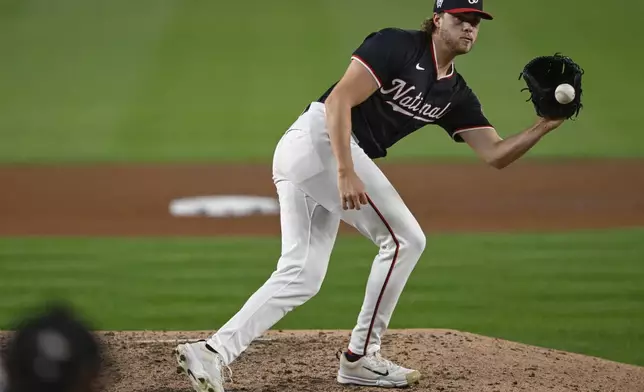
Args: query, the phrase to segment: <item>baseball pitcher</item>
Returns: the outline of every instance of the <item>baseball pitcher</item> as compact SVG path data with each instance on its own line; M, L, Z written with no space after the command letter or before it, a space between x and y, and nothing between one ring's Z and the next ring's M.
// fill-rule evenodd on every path
M201 341L179 345L175 351L180 369L185 372L195 391L224 392L223 372L249 345L293 309L309 300L320 290L341 221L348 222L377 246L365 290L365 294L348 346L339 360L338 383L388 387L403 387L419 382L421 372L392 362L380 354L381 342L402 291L425 247L425 236L421 227L390 182L373 160L387 155L387 149L406 136L428 125L427 132L440 128L456 142L466 144L487 164L500 169L519 159L541 139L578 112L581 105L581 70L567 56L545 56L525 67L521 74L527 84L537 115L533 125L504 139L500 136L482 110L479 100L455 66L455 57L469 53L477 39L482 19L491 20L492 16L483 10L483 0L436 0L432 17L425 20L420 30L386 28L369 34L354 51L345 73L316 100L310 103L283 135L274 152L273 175L281 210L282 250L274 272L233 317L214 334ZM576 98L564 105L553 98L555 89L564 82L574 87Z

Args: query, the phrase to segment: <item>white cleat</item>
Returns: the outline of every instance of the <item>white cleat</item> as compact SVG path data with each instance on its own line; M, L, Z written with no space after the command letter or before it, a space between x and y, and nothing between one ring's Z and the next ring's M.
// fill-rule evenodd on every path
M376 348L355 362L350 362L343 352L340 357L340 367L337 376L337 381L342 384L348 384L391 388L402 387L406 387L419 382L421 375L419 371L405 368L386 359L381 356L379 348Z
M178 365L177 371L187 375L195 392L225 392L223 385L222 369L225 365L221 356L217 353L211 351L206 347L206 341L197 341L199 342L182 344L178 345L174 351Z

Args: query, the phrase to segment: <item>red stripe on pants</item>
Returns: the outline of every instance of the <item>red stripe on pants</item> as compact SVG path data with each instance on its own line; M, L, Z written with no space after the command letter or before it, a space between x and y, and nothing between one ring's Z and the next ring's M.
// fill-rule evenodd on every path
M391 227L387 221L375 205L371 199L367 195L367 200L384 224L389 232L396 246L395 252L389 269L376 303L375 308L373 313L368 331L367 337L365 342L363 355L366 355L369 342L372 331L374 325L377 312L389 280L392 274L399 252L400 244Z

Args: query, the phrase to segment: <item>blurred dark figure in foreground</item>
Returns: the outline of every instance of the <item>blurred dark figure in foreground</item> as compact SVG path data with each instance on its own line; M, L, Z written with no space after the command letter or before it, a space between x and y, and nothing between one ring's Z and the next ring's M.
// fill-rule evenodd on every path
M63 305L48 306L44 311L23 320L14 328L15 332L5 351L1 362L4 367L6 392L92 392L101 368L100 346L98 341L82 321L76 317L71 308Z

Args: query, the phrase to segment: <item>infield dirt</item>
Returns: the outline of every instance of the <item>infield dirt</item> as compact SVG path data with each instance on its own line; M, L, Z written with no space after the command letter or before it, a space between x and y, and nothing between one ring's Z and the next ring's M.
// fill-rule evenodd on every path
M204 195L240 194L276 197L269 165L243 166L201 165L103 165L97 166L0 166L0 236L50 235L155 236L279 235L279 217L275 215L237 218L177 218L168 213L169 202L177 198ZM479 164L381 165L426 232L493 231L543 231L644 226L644 161L536 162L527 161L498 172ZM644 368L585 356L529 346L457 331L431 330L397 331L388 331L383 342L385 356L422 371L424 378L413 390L430 391L504 392L513 391L644 392ZM362 388L342 388L334 382L337 369L336 351L345 348L350 334L346 331L270 331L265 338L253 343L247 352L232 365L233 379L230 391L266 392L367 390ZM173 392L190 390L186 377L177 373L172 351L178 340L204 338L211 332L103 332L99 334L106 350L107 365L103 379L107 392L126 391ZM342 233L355 233L355 229L342 225ZM7 333L0 335L0 342L6 342Z
M644 390L644 368L556 350L525 345L458 331L446 330L395 330L386 334L383 340L383 354L391 359L420 370L423 374L420 383L411 387L410 391L467 392L565 392L638 392ZM232 371L232 381L226 382L227 392L315 392L374 391L378 388L343 386L334 381L338 365L337 352L347 346L350 331L271 331L252 344L230 367ZM176 371L176 362L172 352L177 343L204 338L212 332L142 332L98 332L105 354L105 366L100 381L101 389L110 392L191 392L187 378ZM0 342L5 342L8 334L0 334Z
M112 166L30 166L0 167L0 235L74 235L145 236L276 235L280 235L279 217L275 215L232 218L173 217L169 212L169 204L173 199L202 195L251 195L276 197L269 165L164 165ZM479 164L380 165L426 232L491 231L541 231L644 226L644 161L612 161L519 163L500 171ZM342 225L343 232L356 233L355 229Z

